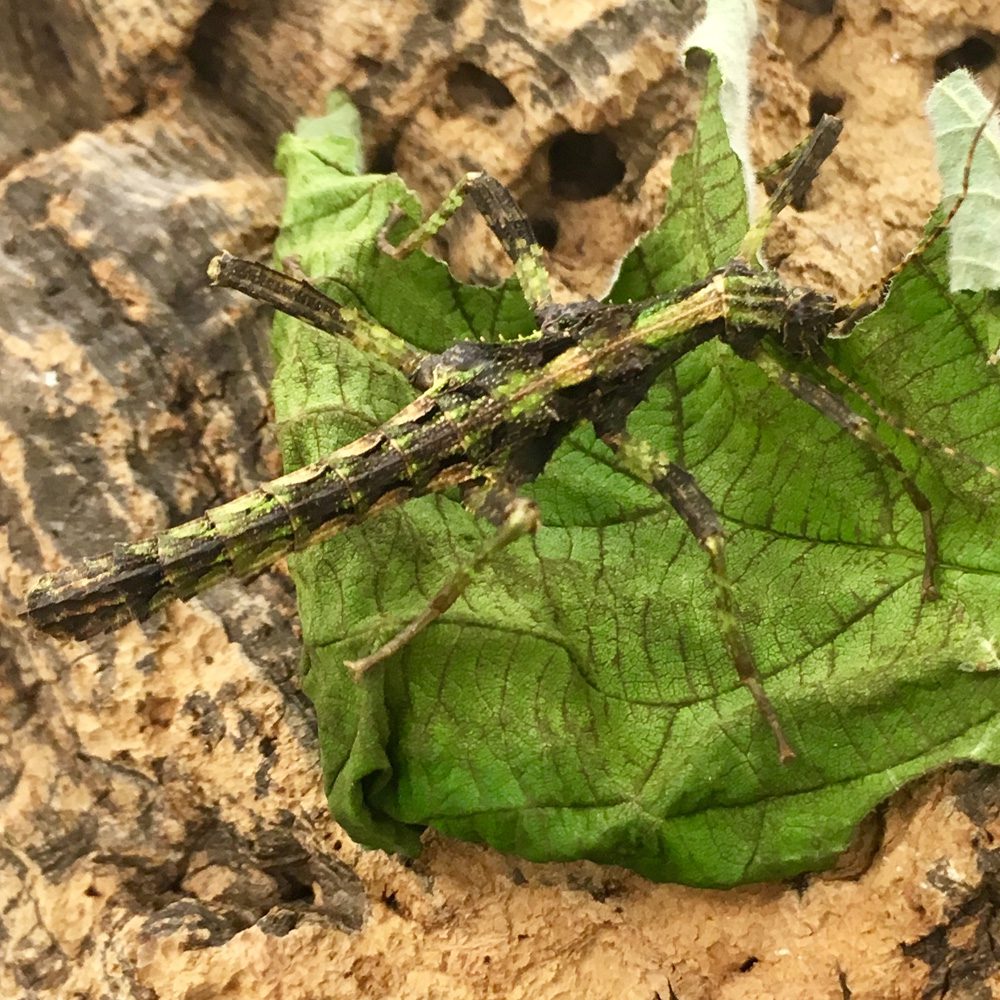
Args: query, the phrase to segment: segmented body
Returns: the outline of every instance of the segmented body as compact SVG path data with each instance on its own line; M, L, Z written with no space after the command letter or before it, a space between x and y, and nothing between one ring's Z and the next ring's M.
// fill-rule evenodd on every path
M187 599L229 576L248 577L292 551L300 550L411 498L455 488L487 490L498 483L513 488L538 476L562 438L582 422L591 421L600 435L618 431L663 369L683 354L715 336L723 336L741 353L751 352L764 336L773 335L797 353L808 350L802 330L820 344L833 322L833 305L826 297L787 288L773 275L761 275L735 263L690 287L650 302L620 306L587 302L541 309L539 331L531 337L504 344L459 342L440 354L424 356L409 377L420 396L384 424L318 462L291 472L175 528L42 578L28 595L27 616L37 626L59 637L85 638L149 616L173 599ZM481 512L497 522L503 517L486 502Z

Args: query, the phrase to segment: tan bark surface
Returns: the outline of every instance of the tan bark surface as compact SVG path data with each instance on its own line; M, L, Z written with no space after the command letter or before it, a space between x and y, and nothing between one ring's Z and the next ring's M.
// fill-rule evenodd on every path
M838 876L808 875L791 884L712 892L652 884L630 873L585 863L537 865L430 834L417 863L359 850L330 820L322 797L311 710L299 691L292 586L278 570L244 587L230 583L150 624L87 644L60 645L30 633L15 616L34 574L183 518L276 472L278 461L267 426L267 313L233 295L206 289L203 267L216 248L263 254L273 237L282 192L269 164L276 136L340 85L360 104L371 163L399 169L431 206L459 173L478 164L501 176L553 238L552 265L567 292L597 292L630 241L656 218L672 156L686 144L698 89L678 68L678 49L699 8L686 0L368 0L192 0L163 4L126 0L0 1L0 144L0 656L0 997L42 998L482 998L990 997L999 990L998 778L992 769L956 770L903 790L863 827ZM987 64L1000 36L1000 12L989 0L770 1L756 51L754 142L761 163L800 137L810 112L842 105L846 136L802 212L781 223L770 248L790 272L834 291L857 290L909 247L937 194L921 98L947 59ZM448 233L449 258L462 273L489 274L500 260L480 226L458 222ZM572 131L599 134L607 157L586 163L560 152L556 137Z

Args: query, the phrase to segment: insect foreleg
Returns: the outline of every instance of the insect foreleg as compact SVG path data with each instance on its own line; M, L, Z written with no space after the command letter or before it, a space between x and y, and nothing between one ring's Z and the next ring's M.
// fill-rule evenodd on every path
M930 501L906 470L897 456L877 435L870 421L853 410L849 405L823 385L804 375L788 370L776 359L764 351L759 351L751 358L772 380L797 398L807 403L828 419L849 433L896 472L912 504L921 517L924 543L924 566L922 582L922 600L933 600L939 597L935 576L938 559L938 547Z
M374 666L398 652L447 611L460 597L480 570L487 565L494 555L521 537L535 532L540 524L538 509L534 501L515 495L508 495L498 488L485 494L483 513L497 524L497 529L482 545L468 562L458 567L434 595L423 610L372 653L359 659L344 662L358 680Z
M769 199L744 238L739 255L745 261L754 261L761 248L764 238L777 215L788 205L802 199L812 184L822 163L829 157L836 145L842 128L842 122L835 117L824 115L808 137L778 162L778 172L784 171L782 178Z
M388 240L387 233L402 216L398 209L388 218L379 239L379 246L385 252L400 259L422 246L442 228L464 202L467 195L493 232L513 264L516 277L528 303L535 313L552 302L548 275L544 265L542 250L535 237L528 219L507 188L492 176L482 171L475 171L466 174L447 195L438 210L395 246Z
M726 649L741 681L750 692L776 740L780 761L785 762L795 757L795 752L784 734L778 715L764 689L763 683L742 624L726 562L726 541L719 516L711 502L688 471L645 443L622 432L602 433L602 438L616 454L621 470L634 479L644 484L669 501L708 555L719 620Z

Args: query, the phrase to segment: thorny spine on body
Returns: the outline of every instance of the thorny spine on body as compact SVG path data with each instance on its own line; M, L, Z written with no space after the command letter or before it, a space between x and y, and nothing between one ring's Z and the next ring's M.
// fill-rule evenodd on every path
M818 379L826 377L840 390L860 391L824 353L826 338L847 332L885 285L875 285L844 306L811 289L786 286L774 272L752 267L769 224L782 208L803 195L838 139L841 122L826 116L795 152L777 188L745 238L739 257L686 288L639 302L617 305L588 301L554 305L539 245L510 192L485 172L469 173L449 194L439 210L395 246L387 238L399 216L391 214L378 241L382 250L400 258L425 243L469 197L503 246L537 322L534 334L501 344L461 340L437 355L418 350L358 311L340 306L315 287L289 261L284 273L223 253L209 265L213 284L238 289L328 333L343 337L401 370L420 395L381 426L329 455L174 528L41 578L28 595L26 615L33 624L58 637L80 639L147 617L172 599L188 599L228 576L249 577L289 552L300 550L413 497L457 489L465 506L498 528L479 552L447 580L419 615L369 655L346 665L358 676L392 655L449 608L492 553L539 528L538 507L517 491L540 474L560 441L577 425L588 421L611 451L617 468L670 503L707 553L721 634L729 657L774 735L781 761L795 756L758 672L726 566L726 541L719 514L689 472L655 447L626 433L626 419L666 368L711 338L719 338L776 383L841 427L893 468L921 519L924 539L923 599L934 599L937 546L930 502L869 422ZM927 446L943 447L901 424L864 394L875 415ZM967 164L961 195L942 225L925 237L908 258L926 249L950 221L969 188ZM985 121L971 144L969 162L985 127ZM798 370L807 365L820 375L814 379Z

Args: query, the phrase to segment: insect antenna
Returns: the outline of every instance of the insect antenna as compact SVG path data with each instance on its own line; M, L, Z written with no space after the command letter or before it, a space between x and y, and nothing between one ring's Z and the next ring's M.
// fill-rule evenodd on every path
M886 292L890 283L912 261L930 249L947 230L969 195L972 167L976 151L994 115L1000 107L1000 91L998 91L987 113L976 129L966 154L959 191L941 222L931 228L905 256L876 281L834 312L839 324L830 339L845 339L860 320L875 310ZM967 464L995 478L1000 478L1000 467L982 462L945 443L914 428L886 409L855 379L842 370L822 348L818 346L812 353L811 359L830 377L863 401L879 419L926 450L935 451L953 460Z
M964 165L959 193L955 198L942 221L928 231L901 260L848 302L838 308L836 316L841 325L833 337L839 339L846 337L861 319L875 309L884 296L891 281L914 259L922 255L931 248L949 227L969 195L971 174L976 151L994 115L1000 107L1000 91L998 91L988 111L978 126L970 143Z

